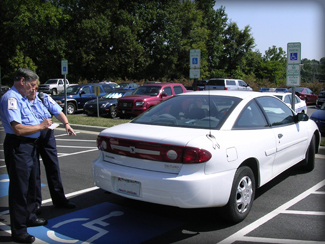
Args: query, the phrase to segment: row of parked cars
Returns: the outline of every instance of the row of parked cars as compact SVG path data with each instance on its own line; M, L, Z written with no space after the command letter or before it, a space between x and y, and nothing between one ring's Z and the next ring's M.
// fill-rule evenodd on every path
M73 114L80 110L90 116L97 116L97 114L103 117L116 118L116 117L125 118L132 118L141 114L153 106L175 95L182 93L189 92L191 89L195 91L200 90L230 90L250 91L253 89L241 79L233 79L213 78L207 81L203 81L195 80L191 88L185 87L181 84L177 83L169 83L149 82L141 86L135 83L126 83L118 84L108 81L103 81L99 83L77 84L69 84L67 80L67 114ZM314 104L319 108L324 104L325 98L325 91L322 91L317 97L309 88L299 87L295 87L295 110L298 114L300 112L307 113L307 105ZM267 91L280 99L290 107L292 103L292 93L291 89L268 89L261 88L261 91ZM39 91L53 94L54 87L50 88L49 84L54 84L57 86L63 86L63 79L50 79L47 83L40 87ZM324 127L324 118L322 116L322 108L321 110L310 117L316 122L319 127ZM64 107L65 103L63 91L55 96L56 91L52 97L58 104ZM97 111L97 99L95 93L95 89L99 89L98 100L98 112Z

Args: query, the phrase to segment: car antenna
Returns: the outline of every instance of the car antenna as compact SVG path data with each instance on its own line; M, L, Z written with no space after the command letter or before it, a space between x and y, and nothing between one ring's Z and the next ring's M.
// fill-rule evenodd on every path
M211 109L210 92L210 88L208 91L208 95L209 109L208 114L209 112L209 133L205 136L212 142L212 146L215 150L217 146L219 150L220 149L220 145L218 144L214 135L212 135L211 130L211 118L210 120L211 113Z

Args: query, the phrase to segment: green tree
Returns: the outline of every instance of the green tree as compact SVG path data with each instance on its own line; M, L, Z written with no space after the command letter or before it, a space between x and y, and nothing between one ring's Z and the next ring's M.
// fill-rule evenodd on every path
M60 71L60 65L59 60L63 57L65 52L66 42L61 36L61 30L62 24L69 18L61 12L62 10L53 6L48 2L37 0L1 0L2 25L1 29L2 33L1 50L1 56L6 62L0 66L5 67L5 72L9 74L15 71L17 65L13 65L13 60L18 60L12 57L19 57L26 60L30 58L30 62L24 64L35 64L38 68L37 72L42 80L58 75ZM25 54L26 58L20 56Z
M250 35L251 27L247 26L242 30L239 29L236 23L230 22L227 27L225 31L224 44L224 49L223 54L221 59L221 63L229 76L237 78L242 78L237 76L238 75L243 73L245 61L245 58L255 45L254 38Z

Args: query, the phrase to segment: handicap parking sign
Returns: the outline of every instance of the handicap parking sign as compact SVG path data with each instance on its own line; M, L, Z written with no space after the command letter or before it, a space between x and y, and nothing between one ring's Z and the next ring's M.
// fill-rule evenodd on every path
M290 60L293 61L297 61L298 59L298 53L290 53Z
M153 238L178 227L184 224L178 221L131 209L106 202L94 206L65 215L49 220L47 225L38 227L29 228L28 232L43 242L52 244L73 243L77 244L82 243L111 244L124 243L133 244L140 243Z

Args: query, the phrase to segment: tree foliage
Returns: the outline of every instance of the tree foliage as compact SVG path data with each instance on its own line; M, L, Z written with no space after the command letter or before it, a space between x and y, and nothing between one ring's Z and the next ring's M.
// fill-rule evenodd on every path
M284 50L280 47L271 46L264 56L257 51L253 51L255 44L250 25L240 30L237 24L229 20L224 7L214 9L216 1L212 0L183 1L175 0L110 0L0 0L0 29L2 36L0 43L0 63L2 70L2 83L10 85L14 73L18 67L26 67L30 68L38 73L42 83L51 78L60 77L61 60L65 59L69 61L69 80L74 83L85 80L91 82L105 79L118 80L158 80L189 79L189 53L191 49L201 49L201 79L208 79L214 77L250 78L267 81L278 84L286 78L286 58ZM314 79L319 80L325 80L325 57L314 65L315 61L303 60L302 76L305 81Z

